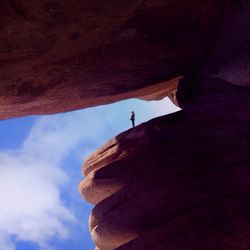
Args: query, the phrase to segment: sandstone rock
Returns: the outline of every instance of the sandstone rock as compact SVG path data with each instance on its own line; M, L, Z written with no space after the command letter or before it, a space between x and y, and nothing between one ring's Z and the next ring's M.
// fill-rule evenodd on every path
M131 250L135 249L170 250L249 250L250 217L249 212L249 148L250 144L249 125L249 60L250 4L248 0L174 0L123 0L92 1L88 0L58 1L9 0L0 2L1 15L0 44L0 119L33 114L49 114L98 105L133 97L149 100L169 96L173 102L181 106L183 111L167 116L158 118L125 132L109 142L86 161L83 171L86 177L81 183L79 189L84 198L95 205L90 220L90 229L98 250Z
M178 100L184 110L173 114L154 119L135 128L122 133L95 152L86 162L83 170L87 177L83 181L85 185L85 193L91 193L95 206L90 217L90 226L92 237L100 250L136 250L140 249L149 250L187 250L202 249L209 250L213 249L228 250L238 249L247 250L250 245L249 235L250 231L250 205L249 201L250 193L250 158L248 153L250 146L250 135L249 131L250 121L250 88L236 86L219 79L201 76L197 79L195 91L185 92L185 86L189 81L182 81L177 92ZM89 186L89 182L105 182L106 188L94 184ZM92 189L98 194L96 201ZM109 188L110 193L105 191Z
M60 1L24 0L26 1L10 0L0 2L1 15L0 20L1 25L0 36L0 77L1 81L0 94L0 119L31 114L46 114L67 111L111 102L132 97L144 97L143 91L138 91L145 87L164 82L198 68L205 62L215 38L215 34L228 7L229 0L206 0L202 1L191 0L187 1L182 0L170 1L163 0L95 1L86 0ZM170 93L165 90L160 96Z

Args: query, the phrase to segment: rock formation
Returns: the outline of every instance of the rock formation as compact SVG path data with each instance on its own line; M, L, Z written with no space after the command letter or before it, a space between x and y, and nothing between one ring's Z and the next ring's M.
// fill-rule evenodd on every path
M181 82L178 93L178 99L184 109L179 112L154 119L135 128L122 133L102 147L86 160L83 170L85 177L80 186L80 191L85 199L95 205L90 218L90 229L93 238L99 250L135 250L140 249L151 250L188 250L201 249L205 250L218 249L222 250L249 249L250 243L250 201L250 158L249 154L250 144L250 88L231 85L223 80L209 77L201 77L197 80L195 93L186 94L185 89L187 82Z
M218 29L227 11L230 7L227 0L205 0L201 2L194 0L177 0L173 1L159 0L96 0L48 1L40 0L35 1L5 0L0 2L1 13L0 20L1 25L0 38L0 77L1 81L0 96L0 118L4 118L34 114L44 114L62 112L111 102L131 97L143 97L145 87L164 82L199 68L201 64L205 62L210 51Z
M91 233L98 250L136 250L140 249L151 250L249 250L250 242L249 197L250 193L249 158L250 139L249 128L249 104L250 6L249 0L127 0L84 0L60 1L2 0L0 4L1 13L0 48L0 119L33 114L48 114L104 104L131 97L141 98L147 100L160 98L169 95L183 110L174 114L158 118L121 134L102 147L87 160L83 169L86 178L80 183L80 192L86 200L95 205L90 220ZM178 82L177 98L175 94Z
M249 3L243 1L232 11L226 15L220 28L218 38L207 61L199 71L185 74L179 85L177 95L178 102L183 110L174 114L158 118L120 134L98 150L87 159L83 167L85 178L81 183L79 189L83 197L89 202L95 205L90 218L90 230L98 250L135 250L139 249L152 250L212 250L232 250L237 249L248 250L250 246L250 205L249 201L250 193L250 159L249 154L250 142L249 117L250 111L249 64L249 20L246 13L249 13Z

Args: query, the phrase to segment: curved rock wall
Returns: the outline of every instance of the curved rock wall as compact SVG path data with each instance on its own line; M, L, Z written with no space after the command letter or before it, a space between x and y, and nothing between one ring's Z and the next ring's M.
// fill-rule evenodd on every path
M85 177L80 186L80 192L86 200L95 205L90 218L90 228L93 239L100 250L136 250L140 249L151 250L192 250L196 249L209 250L213 249L228 250L249 249L250 243L250 205L249 201L250 193L250 158L249 154L250 142L250 88L234 86L223 80L207 77L201 77L196 84L196 92L191 94L185 93L185 84L181 84L178 95L180 103L186 108L182 111L155 119L127 131L114 138L98 150L86 160L83 170ZM185 102L181 99L185 96Z

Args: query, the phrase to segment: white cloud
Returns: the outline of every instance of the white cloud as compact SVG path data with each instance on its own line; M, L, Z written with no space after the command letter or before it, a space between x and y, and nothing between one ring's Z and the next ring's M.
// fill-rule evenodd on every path
M79 111L74 113L54 116L46 116L37 120L31 130L20 149L13 151L4 151L0 152L0 249L9 250L15 249L12 240L30 241L37 244L42 249L49 249L49 242L54 238L64 238L69 234L68 223L75 223L76 219L72 211L65 206L61 192L62 188L67 184L68 177L62 167L65 158L84 138L89 137L86 132L81 131L85 118ZM80 165L78 167L80 176ZM90 133L90 137L94 134Z
M11 241L8 235L7 235L3 232L0 231L0 245L1 249L8 250L15 250L15 246L13 242L11 242Z
M89 140L94 141L95 146L105 135L106 123L100 122L100 117L104 118L108 115L104 112L105 106L100 109L80 111L61 115L47 116L37 119L28 136L24 141L20 149L9 151L0 151L0 249L9 250L15 249L15 241L29 241L35 243L42 249L50 249L49 242L55 238L64 238L68 236L69 232L69 223L75 223L76 221L73 211L66 207L63 200L62 190L69 180L67 174L63 168L65 159L79 144ZM80 165L77 168L80 177Z
M10 240L13 236L16 240L30 241L39 245L42 250L48 248L48 243L53 237L62 238L66 237L68 233L66 223L73 223L75 220L74 216L70 210L66 208L62 201L60 192L60 188L65 185L68 179L65 173L60 167L61 162L68 147L70 147L71 142L60 145L56 149L57 138L51 134L46 133L43 124L43 117L35 125L29 136L25 141L21 149L14 151L0 152L0 189L1 193L0 198L0 249L13 249ZM53 127L55 134L62 133L64 129L60 129ZM54 145L54 149L50 146Z
M15 241L29 241L35 243L42 249L50 249L50 241L55 238L64 238L68 236L69 232L68 225L77 221L71 209L67 208L63 201L62 189L70 180L65 171L64 161L68 155L74 151L78 154L82 151L82 160L91 151L118 133L131 127L129 119L131 109L136 111L137 124L151 118L176 110L166 98L161 102L146 102L135 100L131 100L117 103L113 105L101 106L94 109L88 109L81 111L52 116L47 116L37 119L28 136L19 149L12 151L4 151L0 152L0 249L9 250L15 250ZM78 170L80 176L80 166L76 166ZM70 169L71 165L66 167Z

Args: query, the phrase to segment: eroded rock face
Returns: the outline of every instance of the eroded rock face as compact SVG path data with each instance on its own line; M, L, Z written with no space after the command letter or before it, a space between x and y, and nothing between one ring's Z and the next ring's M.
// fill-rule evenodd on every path
M0 3L1 14L0 19L1 26L0 35L0 118L4 118L34 114L42 114L60 112L107 103L131 97L143 97L143 92L137 92L145 87L183 75L187 72L195 70L205 63L216 36L216 32L229 8L230 0L206 0L202 1L190 0L178 0L174 1L158 0L125 0L107 1L91 0L55 1L7 0Z
M85 179L80 186L80 191L86 200L96 205L92 213L90 222L91 232L98 250L131 250L135 249L170 250L225 250L249 250L249 161L248 150L250 145L249 130L249 86L250 23L249 18L250 2L246 0L133 0L57 1L5 0L0 2L1 15L0 44L0 119L31 114L49 114L107 103L131 97L139 97L147 100L156 99L174 92L180 77L185 76L180 82L177 97L183 111L169 116L158 118L124 133L109 142L87 160L84 169ZM172 101L176 102L175 95L171 95Z
M90 227L92 236L99 250L136 250L140 249L151 250L187 250L202 249L206 250L217 249L224 250L249 249L250 243L250 201L250 158L249 154L250 142L250 88L237 86L220 79L208 77L199 77L196 81L195 91L186 92L185 84L190 84L187 80L181 82L177 96L184 110L170 115L154 119L137 127L120 134L98 150L86 160L83 170L86 177L80 185L80 190L85 199L95 205L90 218Z

